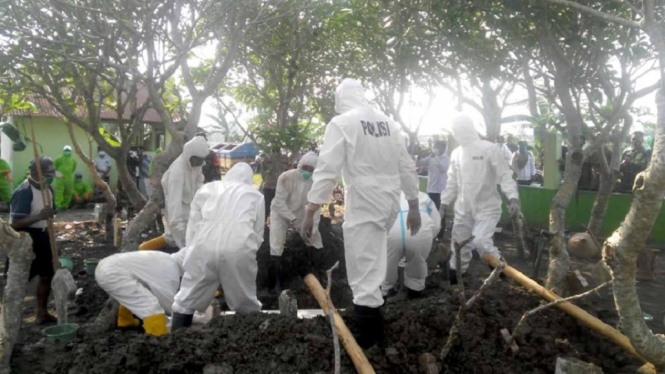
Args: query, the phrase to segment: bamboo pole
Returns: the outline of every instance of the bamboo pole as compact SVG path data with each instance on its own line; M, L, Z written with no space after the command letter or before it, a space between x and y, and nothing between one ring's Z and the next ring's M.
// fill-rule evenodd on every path
M333 307L334 323L338 333L339 339L342 343L347 353L351 359L358 373L363 374L375 374L375 371L367 359L363 351L358 345L355 339L344 322L342 318ZM304 279L305 284L307 285L323 311L327 316L329 311L325 292L317 278L313 274L308 274Z
M49 202L46 185L41 168L41 158L37 148L36 137L34 129L32 114L29 117L29 124L31 133L34 155L34 160L39 180L41 196L44 208L48 207L52 207L52 201ZM52 255L53 266L55 270L60 269L59 257L54 234L52 217L47 220L47 227ZM51 194L51 200L55 197Z
M588 327L599 333L611 341L618 345L627 352L646 363L645 368L654 367L650 363L641 356L634 348L627 337L612 327L604 323L570 302L564 302L555 306L578 320ZM507 276L513 279L529 290L534 292L544 299L550 302L560 300L560 296L546 289L533 280L511 266L506 265L503 271ZM482 259L491 266L497 267L501 261L490 254L486 254Z

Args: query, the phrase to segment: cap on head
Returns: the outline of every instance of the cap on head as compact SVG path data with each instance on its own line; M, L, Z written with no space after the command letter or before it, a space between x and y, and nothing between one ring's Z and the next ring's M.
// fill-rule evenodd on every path
M72 149L71 146L67 145L65 145L63 149L63 151L70 151L71 153Z
M55 166L52 159L49 157L41 157L40 161L41 171L44 178L50 178L55 177L56 172L55 170ZM33 159L30 166L30 172L32 176L37 176L37 165Z

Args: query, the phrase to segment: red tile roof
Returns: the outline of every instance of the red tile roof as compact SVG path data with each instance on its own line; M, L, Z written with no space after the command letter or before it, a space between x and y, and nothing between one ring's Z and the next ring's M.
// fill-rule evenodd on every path
M52 117L61 118L61 113L49 103L47 99L36 94L28 94L28 101L32 102L36 107L37 111L32 113L33 116L40 117ZM127 104L122 119L129 120L131 116L133 108L142 106L149 98L148 90L143 87L136 93L136 105ZM144 122L161 123L162 121L159 115L155 109L149 108L144 114L143 118ZM108 108L103 108L101 112L101 118L105 120L117 120L117 112ZM29 109L12 110L8 115L15 116L27 116L31 113ZM77 110L76 114L82 117L86 116L86 108L82 105ZM180 118L174 118L174 121L178 121Z

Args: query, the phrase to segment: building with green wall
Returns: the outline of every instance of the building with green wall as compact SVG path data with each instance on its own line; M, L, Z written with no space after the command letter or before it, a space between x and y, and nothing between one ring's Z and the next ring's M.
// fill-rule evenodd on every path
M36 137L38 148L42 154L54 159L60 156L65 145L73 145L66 125L62 122L61 117L45 100L35 99L31 100L38 110L31 115ZM145 153L153 156L156 148L165 146L170 140L170 136L161 123L160 117L153 109L149 109L143 117L144 123L142 128L132 140L132 145L141 145L145 149ZM22 181L34 155L32 143L27 142L27 147L21 151L15 151L12 146L14 142L3 132L0 138L0 157L10 164L15 187ZM25 139L31 139L30 132L28 111L15 111L7 119L19 132ZM97 157L97 144L86 132L77 126L74 126L74 132L78 143L91 158ZM102 127L113 135L117 128L117 114L112 111L101 111ZM74 151L73 156L77 162L77 170L83 174L83 180L88 183L94 184L91 172ZM112 171L110 177L112 190L116 188L117 177L117 169L114 161L112 161ZM138 100L147 100L147 96L140 95Z

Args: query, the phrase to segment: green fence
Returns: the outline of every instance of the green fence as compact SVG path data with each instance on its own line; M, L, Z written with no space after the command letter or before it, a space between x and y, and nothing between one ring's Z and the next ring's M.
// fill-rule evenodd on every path
M521 209L530 227L547 228L549 223L549 213L551 201L557 190L545 189L541 187L519 186L521 205ZM588 224L596 193L592 191L579 191L573 198L566 212L566 228L575 231L583 230L582 224ZM630 207L632 196L628 194L612 194L602 228L602 236L608 236L619 227ZM652 243L665 244L665 210L661 208L650 237ZM420 190L426 192L427 177L420 177Z

